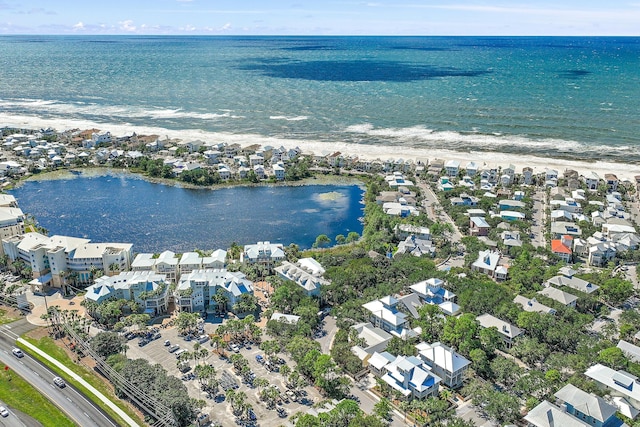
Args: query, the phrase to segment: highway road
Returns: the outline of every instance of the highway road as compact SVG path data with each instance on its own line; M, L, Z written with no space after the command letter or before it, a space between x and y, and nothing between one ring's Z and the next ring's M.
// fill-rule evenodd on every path
M98 408L80 392L73 387L69 385L62 389L54 385L52 381L56 375L38 361L26 354L23 358L18 358L11 352L16 340L19 336L33 327L24 319L13 323L0 326L0 360L12 370L36 388L39 392L56 405L75 423L83 427L118 427L115 422ZM13 413L9 417L16 417Z

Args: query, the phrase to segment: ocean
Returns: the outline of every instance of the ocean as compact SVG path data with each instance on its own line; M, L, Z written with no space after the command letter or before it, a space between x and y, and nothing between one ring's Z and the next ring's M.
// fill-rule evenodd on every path
M597 159L631 163L640 161L640 38L594 37L247 37L95 36L0 36L0 125L29 128L50 126L57 129L97 127L115 133L150 132L203 140L271 144L281 141L306 141L331 151L333 143L467 151L490 151L587 160Z

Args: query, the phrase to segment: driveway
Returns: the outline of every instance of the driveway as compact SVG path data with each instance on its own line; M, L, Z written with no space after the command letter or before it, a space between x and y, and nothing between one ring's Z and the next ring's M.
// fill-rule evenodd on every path
M323 320L323 326L320 337L314 339L319 342L321 346L321 352L324 354L329 354L333 340L338 329L336 325L336 320L333 316L327 315Z

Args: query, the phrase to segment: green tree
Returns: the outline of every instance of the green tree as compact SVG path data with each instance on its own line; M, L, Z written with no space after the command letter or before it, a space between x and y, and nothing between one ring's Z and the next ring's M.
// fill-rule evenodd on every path
M89 344L92 350L105 359L112 355L114 355L123 352L126 347L124 340L118 333L112 332L100 332L92 338Z
M442 340L450 345L455 347L460 352L468 355L471 350L480 346L477 336L479 325L472 313L466 313L458 317L448 317L442 334Z
M319 234L313 244L314 249L315 248L320 248L327 247L331 244L331 240L328 236L324 234Z
M373 412L374 414L383 420L390 420L392 412L392 407L388 399L383 397L374 405Z
M175 321L175 325L178 331L182 334L189 333L193 331L197 325L200 318L200 315L197 313L191 313L182 311L178 315Z
M598 361L608 366L613 369L617 370L624 369L627 365L627 360L624 354L620 348L616 347L610 347L600 351L598 354Z

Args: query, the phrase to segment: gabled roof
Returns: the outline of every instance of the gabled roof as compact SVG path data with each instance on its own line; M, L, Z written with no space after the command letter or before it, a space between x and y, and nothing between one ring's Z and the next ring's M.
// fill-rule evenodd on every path
M554 394L555 397L571 405L578 411L584 414L604 423L616 414L616 407L608 403L600 397L586 392L571 384L568 384Z
M588 369L585 373L586 376L615 391L636 401L640 401L640 384L636 381L638 377L623 371L616 371L610 368L600 364L596 364Z
M556 239L551 241L551 251L554 253L559 253L571 255L572 253L572 249L564 245L563 241L559 239Z
M513 302L522 306L523 310L529 312L534 312L550 314L555 314L556 310L538 302L535 298L531 299L525 297L520 295L518 295L514 298Z
M527 422L536 427L588 427L590 425L582 421L545 400L530 411L524 418Z
M416 345L419 352L419 356L429 364L432 363L446 371L454 373L459 371L472 363L449 347L439 342L428 344L424 342Z
M572 294L563 291L553 287L548 287L544 289L537 293L559 302L564 305L569 305L578 300L578 297Z
M490 226L483 217L471 217L470 220L474 225L475 226L479 228L489 228Z
M640 363L640 347L639 347L621 339L616 346L632 361L636 363Z
M477 317L476 319L479 323L481 327L485 328L496 327L499 333L510 338L514 338L524 333L524 331L516 326L495 317L489 314L485 313Z
M592 293L599 289L600 287L587 281L576 277L567 277L559 275L551 278L546 282L549 284L558 287L562 286L566 286L588 294Z

